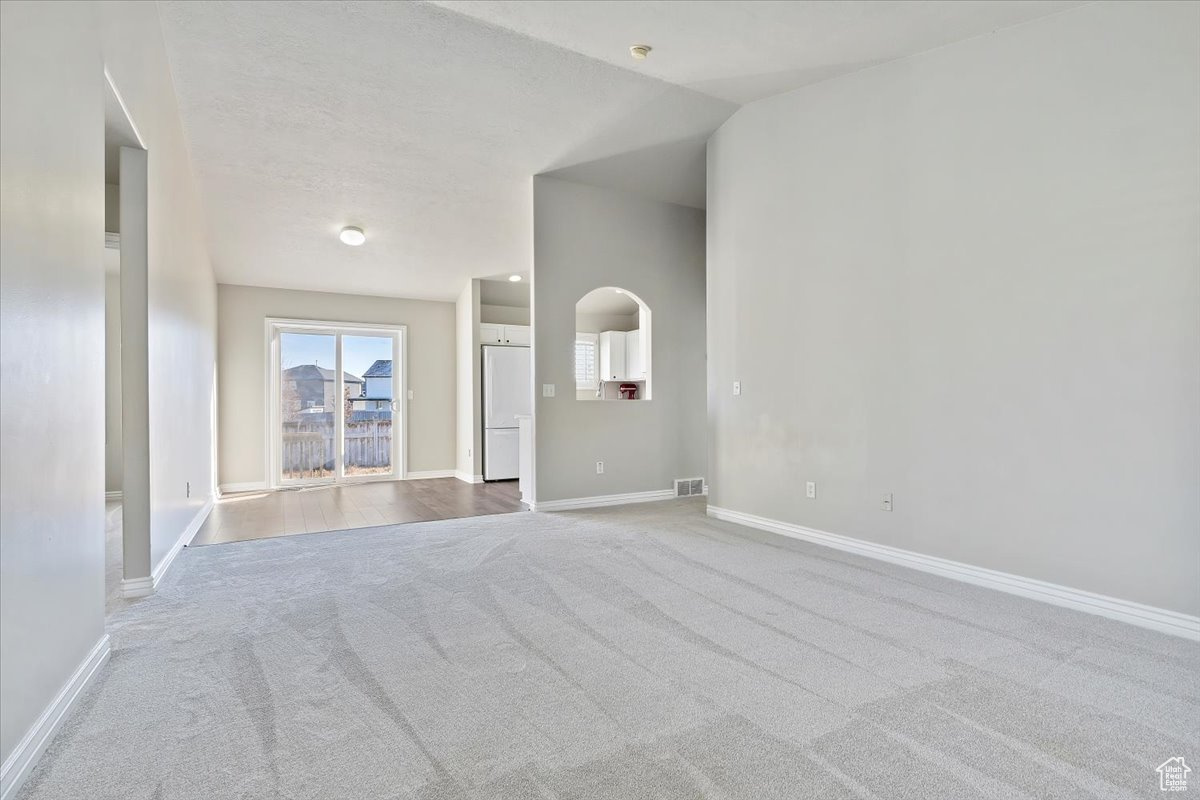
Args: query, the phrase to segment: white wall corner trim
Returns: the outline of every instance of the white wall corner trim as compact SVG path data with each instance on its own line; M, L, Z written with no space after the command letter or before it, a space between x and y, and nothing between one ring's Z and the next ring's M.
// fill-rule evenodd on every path
M119 490L115 491L106 491L105 496L106 502L121 501L123 497L123 492Z
M31 769L48 746L74 703L110 655L109 635L105 634L99 640L77 668L59 692L20 741L0 768L0 800L8 800L16 795Z
M143 597L148 596L153 593L154 589L153 579L147 575L146 577L127 579L122 579L120 583L120 592L122 597L128 599Z
M529 503L530 510L541 512L558 511L630 504L674 499L675 495L672 490L657 490L653 491L573 498Z
M152 571L153 587L157 587L178 555L180 551L190 543L204 523L213 509L214 505L214 499L209 497L193 518L169 551Z
M219 495L222 496L227 494L247 492L265 492L270 490L268 483L264 481L256 481L252 482L238 482L221 484L219 488Z
M972 584L1120 621L1137 626L1200 642L1200 617L1194 616L1033 579L818 530L720 507L709 505L706 513L714 518L888 562Z
M483 474L473 475L464 471L455 470L452 475L462 482L475 484L483 482Z
M153 569L150 577L121 580L121 596L127 598L132 598L148 596L154 592L182 549L190 543L204 523L214 506L214 499L210 497L197 513L168 552Z
M405 480L419 480L439 478L450 478L459 477L456 470L448 469L450 470L434 470L412 471L406 473Z

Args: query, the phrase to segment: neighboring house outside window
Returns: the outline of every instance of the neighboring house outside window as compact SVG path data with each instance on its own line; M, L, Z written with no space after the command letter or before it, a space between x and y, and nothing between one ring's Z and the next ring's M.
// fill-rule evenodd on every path
M363 391L360 397L356 397L353 402L353 410L376 411L390 411L393 399L393 388L392 361L388 359L376 360L362 375L365 382Z
M376 360L364 374L365 386L363 397L371 399L393 400L392 360Z
M297 414L306 409L317 409L328 410L337 408L341 405L334 396L336 389L336 372L313 364L304 364L282 370L284 408L282 410L285 420L294 419ZM363 393L364 379L344 371L343 378L347 396L353 398L358 397Z

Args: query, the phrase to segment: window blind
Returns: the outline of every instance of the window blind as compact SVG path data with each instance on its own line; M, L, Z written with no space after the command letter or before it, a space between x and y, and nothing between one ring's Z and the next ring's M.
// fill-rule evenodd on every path
M597 388L597 351L598 337L594 334L588 334L578 333L575 343L575 373L577 389L589 390Z

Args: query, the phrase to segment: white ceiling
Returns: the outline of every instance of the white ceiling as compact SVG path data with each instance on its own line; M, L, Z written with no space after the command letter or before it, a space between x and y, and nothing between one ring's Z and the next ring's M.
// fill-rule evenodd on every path
M184 127L206 210L210 251L219 282L452 300L469 278L530 270L532 175L565 166L707 135L735 110L735 106L422 3L160 3L164 35ZM364 227L368 243L356 249L340 244L336 234L345 224Z
M607 0L432 0L435 4L475 18L628 69L741 104L1084 4L1085 0L849 0L790 2L755 0L642 0L618 3ZM632 44L648 44L654 49L645 61L634 61L628 52Z
M453 300L468 278L528 272L531 264L531 175L546 173L699 207L704 205L704 145L708 135L737 109L736 102L791 88L1075 5L1071 2L813 2L809 3L693 2L481 2L407 3L199 2L165 0L158 5L180 113L204 203L214 270L222 283ZM364 227L368 243L356 249L340 244L336 234L345 224ZM634 63L626 49L636 40L655 47L649 60Z

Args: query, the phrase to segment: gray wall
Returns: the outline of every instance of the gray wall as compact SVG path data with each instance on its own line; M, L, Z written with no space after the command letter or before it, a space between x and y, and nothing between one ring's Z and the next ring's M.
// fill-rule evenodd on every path
M216 290L205 242L203 216L179 117L156 6L140 2L108 2L101 4L101 32L105 64L147 148L149 226L147 230L147 330L149 445L150 565L159 565L213 493L213 425L215 398ZM125 483L131 478L126 464Z
M105 263L105 490L109 492L121 491L122 487L122 432L121 417L122 413L121 392L121 343L119 250L106 248L104 253Z
M455 468L459 479L474 481L477 475L482 480L481 426L481 374L479 358L480 339L479 334L481 280L474 279L467 282L455 303L456 413L456 451Z
M266 390L267 370L265 319L270 317L407 326L408 385L415 398L408 402L408 471L451 470L455 468L456 379L455 374L455 303L225 285L219 285L219 425L220 484L265 482L267 478L266 428L267 424Z
M106 197L104 170L104 70L109 70L150 151L149 286L147 320L151 446L149 466L153 541L144 543L155 564L178 539L210 491L215 331L215 289L204 246L199 208L175 104L154 3L30 3L0 3L2 185L0 249L0 367L2 384L0 505L0 756L6 758L104 632L104 403L79 400L105 397L104 241ZM39 454L31 470L29 453Z
M605 331L630 331L638 329L640 322L638 313L626 315L620 314L601 314L581 312L577 312L575 326L576 332L591 333L599 333Z
M485 323L516 325L528 326L530 322L530 307L517 307L513 306L480 304L480 322Z
M120 233L119 186L115 184L105 184L105 232Z
M536 425L536 500L541 501L669 489L674 478L705 475L705 362L704 211L543 176L534 179L534 265L533 298ZM619 286L639 296L652 309L652 400L644 402L588 402L575 399L573 360L576 302L593 288ZM556 384L555 398L541 397L541 384ZM594 474L597 460L606 461L605 475Z
M0 761L7 757L104 633L104 404L80 399L104 397L104 267L103 69L95 8L84 3L0 3L0 348L0 593Z
M502 306L528 309L531 303L529 284L525 281L515 282L505 279L479 279L478 283L479 301L483 306Z
M1200 4L1099 3L751 104L737 113L710 141L708 227L711 504L1192 614L1200 613L1200 417ZM895 512L880 510L883 493L895 492ZM804 499L803 481L817 482L817 499ZM743 396L732 397L732 381L743 381Z

